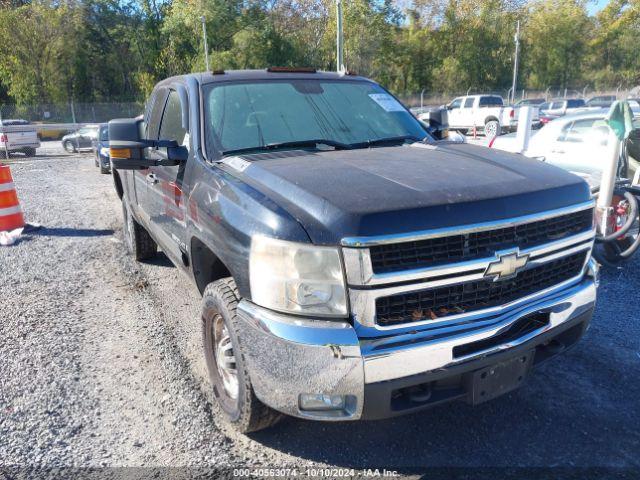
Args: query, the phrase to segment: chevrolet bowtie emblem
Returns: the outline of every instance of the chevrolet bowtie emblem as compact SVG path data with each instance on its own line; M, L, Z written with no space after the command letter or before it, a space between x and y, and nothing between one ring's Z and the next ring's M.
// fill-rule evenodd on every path
M529 255L520 255L519 250L507 252L497 252L498 260L490 263L487 268L484 274L485 277L493 277L494 282L495 281L507 279L515 277L519 271L525 267L528 261Z

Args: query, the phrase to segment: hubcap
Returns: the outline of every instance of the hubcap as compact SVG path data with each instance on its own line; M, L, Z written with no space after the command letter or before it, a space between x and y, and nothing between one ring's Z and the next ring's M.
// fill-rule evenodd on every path
M490 122L486 125L485 130L486 128L486 134L491 137L493 137L496 135L497 131L497 124L494 122Z
M217 369L222 382L223 387L228 396L233 399L238 399L239 387L236 361L233 349L232 341L225 323L221 315L216 315L213 322L213 329L214 353Z

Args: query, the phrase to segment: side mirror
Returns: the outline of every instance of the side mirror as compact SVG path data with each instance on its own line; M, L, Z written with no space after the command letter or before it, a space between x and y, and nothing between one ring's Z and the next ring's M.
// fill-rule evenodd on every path
M109 121L109 143L111 163L114 169L131 170L142 169L157 166L174 166L188 160L189 150L175 141L161 141L147 140L142 138L142 132L143 120L139 119L117 119ZM144 152L145 148L154 148L156 147L166 148L166 158L160 160L145 158Z

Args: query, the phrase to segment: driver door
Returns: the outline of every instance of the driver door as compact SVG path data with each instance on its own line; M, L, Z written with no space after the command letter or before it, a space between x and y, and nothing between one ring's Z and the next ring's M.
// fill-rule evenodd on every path
M449 125L452 129L461 128L465 126L462 122L463 119L462 114L462 106L464 97L458 97L451 102L448 106L448 117Z
M146 177L147 189L150 217L150 227L155 237L162 241L163 251L177 264L181 263L182 254L187 253L185 219L186 213L185 200L183 193L186 161L174 166L154 166L149 168ZM186 145L189 149L189 137L182 125L182 108L179 95L176 91L171 89L168 94L160 122L158 133L156 138L160 140L175 140L181 145ZM166 148L149 149L147 154L149 158L160 160L166 159Z

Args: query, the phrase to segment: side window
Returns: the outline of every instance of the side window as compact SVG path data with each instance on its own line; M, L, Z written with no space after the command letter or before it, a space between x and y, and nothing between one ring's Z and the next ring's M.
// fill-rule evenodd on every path
M158 139L159 126L161 117L166 103L167 93L166 89L160 88L155 91L150 98L148 112L149 112L148 119L145 115L145 121L147 138L154 140Z
M182 126L182 115L180 99L178 93L172 90L169 95L161 122L159 138L163 140L174 140L181 144L183 143L187 131Z
M463 108L471 108L473 107L474 99L473 97L467 97L465 100Z
M581 143L585 142L588 136L592 132L592 128L596 119L587 119L585 120L577 120L564 127L558 141L562 142Z
M461 107L462 101L464 99L460 98L455 98L450 104L450 109L456 109Z
M499 107L503 106L503 101L501 97L491 96L483 96L485 97L480 97L479 106L482 107Z

